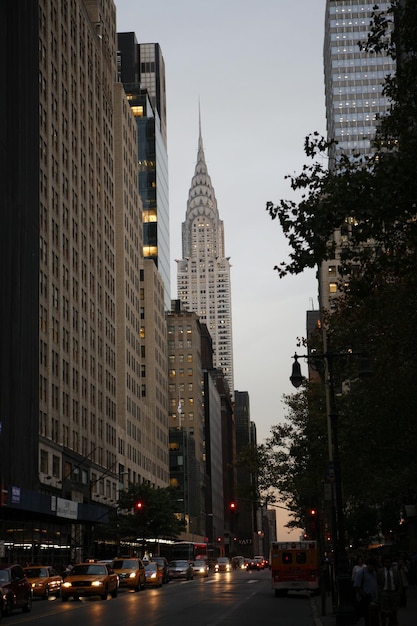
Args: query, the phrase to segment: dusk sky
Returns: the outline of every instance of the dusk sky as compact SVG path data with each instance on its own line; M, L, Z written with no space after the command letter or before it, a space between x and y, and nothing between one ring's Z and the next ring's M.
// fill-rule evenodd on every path
M171 252L171 298L177 298L175 259L181 258L181 225L185 218L188 195L197 157L200 103L203 142L208 170L215 191L220 218L224 221L226 256L231 257L231 269L235 390L249 392L251 420L256 423L259 444L269 435L271 426L285 418L282 395L293 392L289 379L297 338L306 335L306 310L318 308L316 277L313 270L297 277L279 278L273 267L287 258L288 248L278 223L271 220L265 209L266 201L278 202L282 198L297 200L284 175L299 172L307 160L302 149L305 136L315 131L325 134L323 55L325 0L260 0L255 4L248 0L155 0L150 2L116 0L118 32L135 32L138 43L160 43L166 66Z

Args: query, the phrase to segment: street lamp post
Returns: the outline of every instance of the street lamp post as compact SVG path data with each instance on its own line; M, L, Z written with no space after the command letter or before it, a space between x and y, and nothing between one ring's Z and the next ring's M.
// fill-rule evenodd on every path
M338 414L336 405L334 383L334 360L339 357L353 356L358 355L364 357L363 353L355 353L351 352L335 353L327 345L324 354L313 353L306 355L295 355L290 380L294 387L298 388L302 384L303 379L298 358L304 358L308 360L323 359L325 367L324 377L327 388L326 398L328 421L329 455L329 465L332 465L334 478L333 483L334 488L332 492L333 510L332 522L333 528L333 542L337 595L336 623L341 626L346 626L357 623L352 600L351 577L345 543L345 524L338 436ZM370 374L368 363L364 359L361 365L360 376L366 376Z

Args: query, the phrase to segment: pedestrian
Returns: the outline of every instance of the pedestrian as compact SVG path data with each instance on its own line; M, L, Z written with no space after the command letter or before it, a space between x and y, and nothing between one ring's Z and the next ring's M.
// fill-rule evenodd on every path
M409 582L408 581L408 575L409 573L406 558L402 557L398 560L397 567L398 571L400 575L401 583L400 590L399 607L406 607L407 603L407 591Z
M365 626L378 626L379 622L378 613L378 585L376 569L376 561L372 558L368 558L366 564L356 570L355 578L353 583L356 597L356 612L358 620L364 617Z
M364 562L362 557L360 556L358 556L352 569L352 581L354 585L354 583L357 572L361 570L364 566Z
M398 626L398 621L397 617L401 588L401 579L397 568L393 567L391 557L387 555L384 560L384 565L377 573L379 596L381 626Z

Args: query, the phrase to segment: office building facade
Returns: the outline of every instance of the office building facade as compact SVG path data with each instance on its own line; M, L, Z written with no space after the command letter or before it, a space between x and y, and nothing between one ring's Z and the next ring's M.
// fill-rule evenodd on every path
M137 163L139 179L138 184L143 206L143 257L152 259L161 275L165 292L164 296L165 310L170 310L170 259L168 173L165 66L160 45L155 43L139 44L133 32L118 33L118 49L117 64L119 80L123 83L138 129L138 150Z
M358 44L367 40L373 9L376 3L372 0L327 0L325 20L324 63L327 133L327 137L337 141L337 145L332 147L329 155L331 168L337 162L341 155L366 154L370 151L377 123L377 117L388 110L389 100L382 94L382 85L385 77L395 71L395 62L389 57L380 53L367 52L360 49ZM340 293L340 283L343 279L340 274L338 257L341 246L348 240L351 223L347 222L334 233L337 252L335 258L322 264L319 273L319 293L320 307L332 310L334 301ZM380 11L389 8L392 2L377 2Z
M3 224L1 233L2 289L7 305L2 308L0 478L2 486L1 517L8 539L6 558L21 561L67 563L94 554L92 527L107 520L108 510L117 505L118 491L130 481L168 486L168 440L166 334L164 311L164 291L159 278L148 272L142 253L142 211L137 182L137 125L121 85L116 83L116 12L113 0L5 1L0 8L3 54L0 66L4 89L1 96L1 157L4 175L0 181ZM152 356L159 362L149 373ZM30 556L21 552L29 544Z

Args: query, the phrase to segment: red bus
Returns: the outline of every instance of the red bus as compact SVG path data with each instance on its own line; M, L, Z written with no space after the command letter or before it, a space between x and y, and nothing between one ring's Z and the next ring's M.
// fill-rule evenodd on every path
M201 559L208 560L208 552L206 543L201 543L186 541L181 541L177 542L174 542L171 547L171 560L177 560L175 559L182 560L193 561Z

